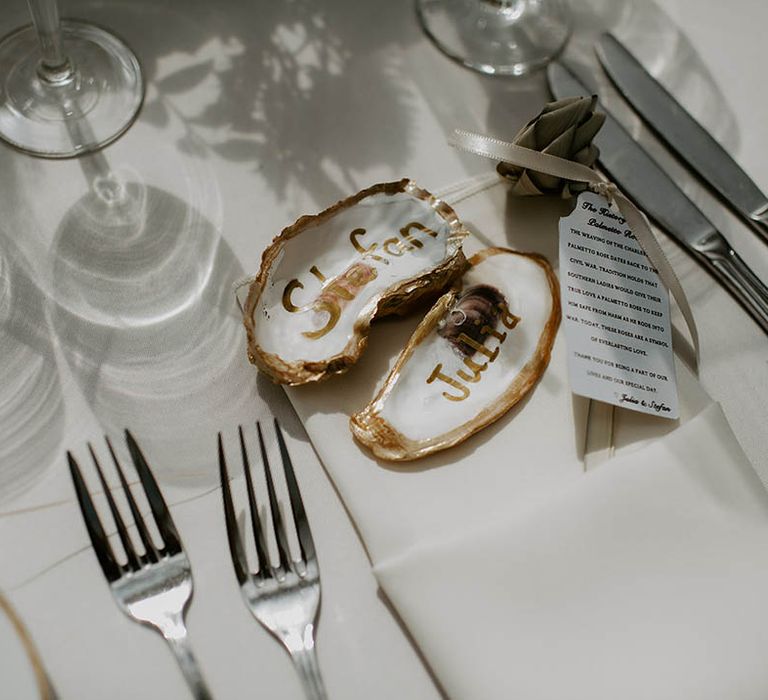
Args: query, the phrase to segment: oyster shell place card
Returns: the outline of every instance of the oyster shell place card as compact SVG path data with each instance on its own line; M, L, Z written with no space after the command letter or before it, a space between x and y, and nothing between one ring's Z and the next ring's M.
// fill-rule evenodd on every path
M548 262L539 255L519 253L505 248L489 248L474 255L469 261L470 267L461 280L461 285L440 298L418 327L399 357L381 389L368 406L350 418L350 427L356 439L371 449L377 457L389 460L411 460L454 446L498 419L529 392L547 367L560 319L558 283Z
M317 381L347 370L359 358L365 347L370 323L376 317L405 313L422 297L442 291L467 267L461 247L466 231L451 208L408 179L374 185L316 215L302 217L282 232L263 253L261 267L251 286L243 309L250 360L279 384L296 385Z

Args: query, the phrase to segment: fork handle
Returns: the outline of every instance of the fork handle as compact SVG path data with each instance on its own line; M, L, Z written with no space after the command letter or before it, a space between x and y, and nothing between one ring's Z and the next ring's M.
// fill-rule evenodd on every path
M315 651L313 625L309 625L304 632L303 638L297 637L293 640L287 640L291 657L293 661L308 700L328 700Z
M182 627L180 631L177 627L174 634L163 634L176 658L186 682L190 689L195 700L212 700L212 695L208 689L201 673L199 665L193 652L187 635L186 628Z

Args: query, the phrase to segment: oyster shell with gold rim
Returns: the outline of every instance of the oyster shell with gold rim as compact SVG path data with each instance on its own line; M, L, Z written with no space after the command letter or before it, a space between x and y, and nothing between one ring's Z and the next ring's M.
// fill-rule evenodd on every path
M442 296L420 324L399 357L381 389L369 405L351 417L350 427L355 438L372 450L376 456L389 460L412 460L455 445L499 418L531 390L547 366L560 319L558 283L548 262L542 256L520 253L502 248L491 248L479 252L469 260L470 268L462 279L462 286Z
M248 337L249 359L278 383L295 385L319 380L348 369L364 350L371 321L378 316L403 312L421 297L444 290L467 266L460 246L466 233L452 209L406 178L397 182L375 185L314 216L305 216L283 231L264 252L259 273L250 286L244 309L244 322Z

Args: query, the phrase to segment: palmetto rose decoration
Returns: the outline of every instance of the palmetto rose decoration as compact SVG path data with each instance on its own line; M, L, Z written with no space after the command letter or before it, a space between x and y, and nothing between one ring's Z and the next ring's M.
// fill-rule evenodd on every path
M597 96L566 98L547 104L539 115L526 124L513 139L513 143L527 148L563 158L591 167L597 159L599 151L592 141L604 122L605 114L595 111ZM519 195L558 194L566 198L586 188L586 183L575 182L529 170L501 161L497 166L497 172L513 182L512 191Z

